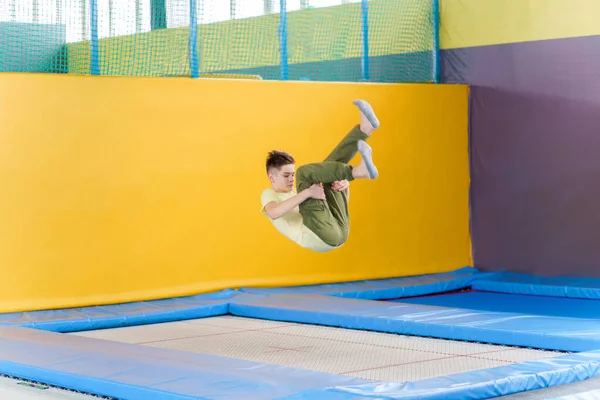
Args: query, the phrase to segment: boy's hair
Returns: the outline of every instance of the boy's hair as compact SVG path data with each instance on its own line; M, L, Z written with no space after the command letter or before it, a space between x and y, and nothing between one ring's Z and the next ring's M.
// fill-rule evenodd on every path
M266 168L267 174L273 168L280 169L282 166L290 164L295 164L294 158L288 153L276 150L272 150L274 151L269 152L267 157L266 164Z

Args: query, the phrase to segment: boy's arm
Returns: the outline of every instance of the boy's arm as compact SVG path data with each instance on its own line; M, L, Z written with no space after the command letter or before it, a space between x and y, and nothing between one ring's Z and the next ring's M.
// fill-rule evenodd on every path
M292 197L281 202L273 201L270 202L265 205L265 210L267 214L272 220L276 220L292 210L310 197L308 190L305 190Z
M306 200L310 198L324 200L326 199L324 190L320 185L315 184L292 197L281 202L273 201L269 201L264 207L265 213L273 220L277 219L289 212Z

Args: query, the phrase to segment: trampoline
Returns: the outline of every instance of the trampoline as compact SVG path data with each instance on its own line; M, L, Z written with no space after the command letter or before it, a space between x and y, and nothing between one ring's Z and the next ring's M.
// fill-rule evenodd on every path
M600 280L567 278L542 278L516 274L483 272L470 267L451 272L422 276L287 288L244 288L182 298L85 308L5 314L0 317L0 374L10 377L0 381L0 388L16 387L15 378L48 386L43 389L20 385L14 399L29 399L34 390L38 398L83 399L98 396L114 399L337 399L430 399L455 398L484 399L550 388L594 379L600 372ZM593 399L600 395L597 390L582 386L565 398Z

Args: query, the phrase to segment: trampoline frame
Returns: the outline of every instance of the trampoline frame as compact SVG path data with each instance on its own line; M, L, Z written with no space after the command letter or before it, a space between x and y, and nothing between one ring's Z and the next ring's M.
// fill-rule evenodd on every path
M446 273L347 283L286 288L244 288L181 298L73 309L0 314L0 374L107 397L132 399L205 399L217 390L214 385L226 381L240 393L253 394L256 398L299 399L415 399L460 398L483 399L556 386L588 379L600 374L600 323L591 319L550 317L373 301L419 296L470 288L483 290L544 296L600 299L600 282L571 278L540 278L525 275L483 272L469 267ZM401 334L575 352L562 356L410 382L372 382L350 377L226 358L129 344L106 342L61 333L196 319L222 315L227 315Z

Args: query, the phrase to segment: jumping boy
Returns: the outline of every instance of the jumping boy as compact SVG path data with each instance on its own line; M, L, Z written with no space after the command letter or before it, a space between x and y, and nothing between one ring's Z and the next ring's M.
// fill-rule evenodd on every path
M327 252L342 246L347 240L350 226L348 209L349 189L349 182L355 179L375 179L378 175L378 171L372 160L372 148L364 141L369 138L374 130L379 127L379 122L371 106L363 100L357 100L353 102L360 112L360 123L351 130L323 162L301 165L295 174L295 160L290 154L274 150L268 154L266 165L267 174L272 187L264 190L261 197L262 213L269 218L279 232L302 247L319 252ZM353 159L358 151L363 159L354 167L347 164ZM297 182L294 189L294 177Z

